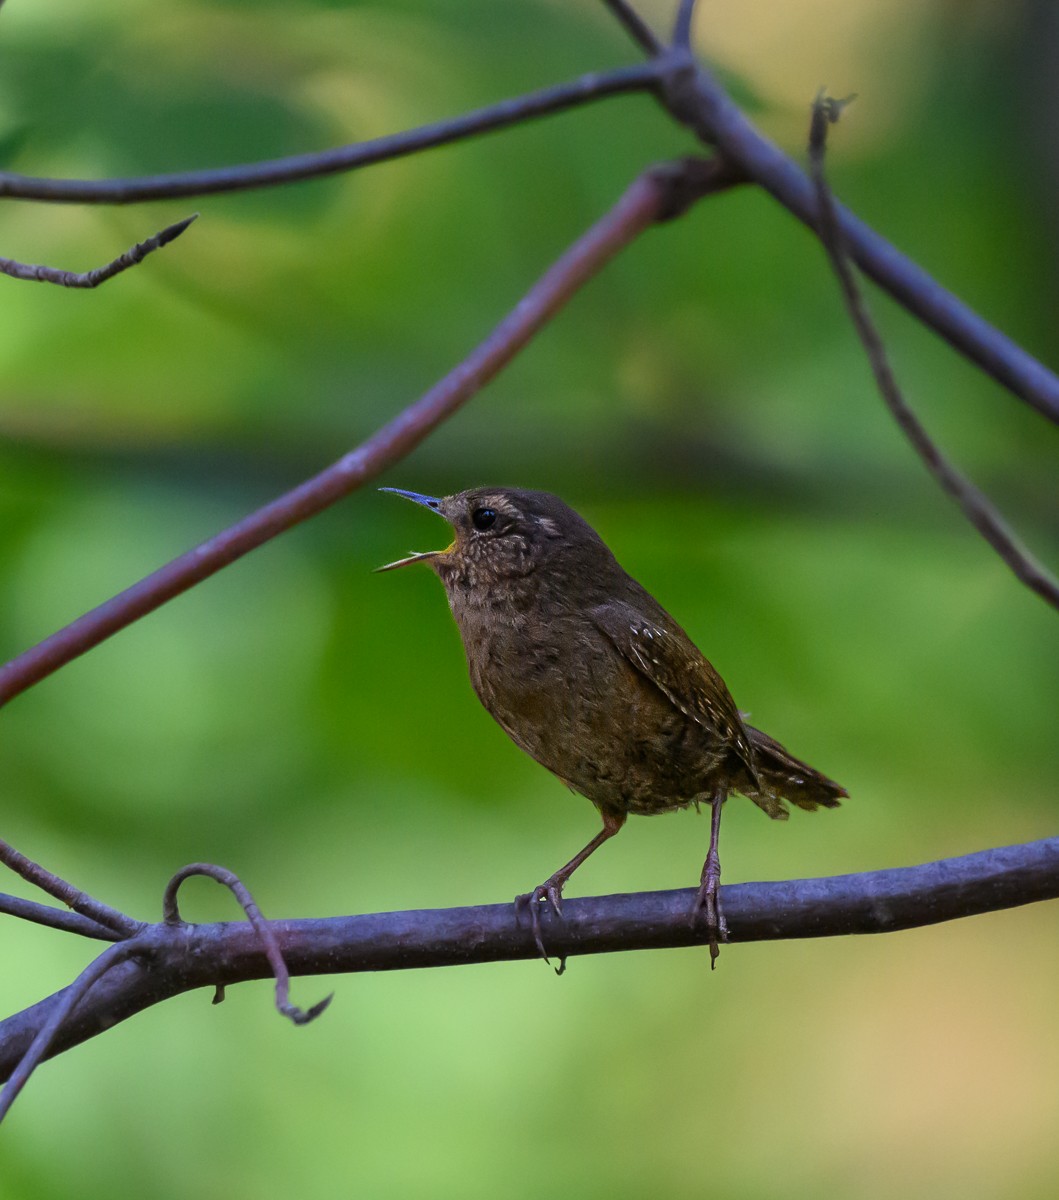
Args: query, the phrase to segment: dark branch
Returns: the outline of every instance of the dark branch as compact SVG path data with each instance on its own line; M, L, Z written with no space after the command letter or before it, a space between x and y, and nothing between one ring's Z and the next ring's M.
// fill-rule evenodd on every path
M228 888L241 906L248 920L262 942L275 982L275 999L277 1010L297 1025L309 1024L327 1008L333 997L333 993L308 1010L303 1010L289 1002L290 975L271 925L266 921L248 889L233 872L216 864L194 863L183 868L168 882L163 899L163 921L171 927L183 926L177 903L178 889L184 880L195 875L208 877Z
M5 841L0 840L0 862L26 881L60 901L75 912L95 923L126 937L139 932L143 924L88 895L25 856Z
M434 429L494 377L566 303L570 297L621 250L657 221L668 219L684 209L691 200L732 185L738 176L721 166L698 159L648 170L634 181L613 208L568 249L478 347L445 378L350 453L314 477L89 612L0 668L0 706L65 664L270 539L304 521L369 482L416 447Z
M839 283L846 308L863 345L882 397L893 417L932 476L957 503L966 517L997 553L1017 578L1054 608L1059 609L1059 582L1024 549L987 497L944 456L908 404L897 383L881 337L871 317L848 259L832 195L826 180L824 165L828 124L835 123L846 101L837 101L820 94L813 104L809 143L810 166L820 210L820 236Z
M680 0L672 39L673 45L686 50L690 49L693 19L696 0Z
M722 886L721 894L731 943L892 932L1059 897L1059 837L911 867L818 879ZM273 929L292 975L410 969L536 958L538 954L528 922L519 925L511 902L491 906L274 922ZM161 923L150 927L134 940L151 967L130 960L109 969L63 1025L49 1052L54 1055L96 1035L149 1006L189 990L269 977L272 972L256 932L249 925L228 923L173 927ZM552 952L559 957L704 944L709 936L703 925L688 921L696 891L686 890L565 900L562 921L548 911L542 914L543 933ZM0 1080L11 1074L64 999L65 990L0 1023ZM737 957L729 955L730 968L737 969Z
M605 4L624 27L634 41L646 52L651 55L660 55L665 49L665 45L655 34L627 0L604 0Z
M128 960L138 952L138 938L133 938L111 946L87 967L70 986L57 996L50 1012L10 1075L0 1097L0 1122L2 1120L38 1065L49 1054L58 1033L73 1011L91 989L94 984L120 963Z
M1059 424L1059 377L969 307L847 209L837 205L838 217L850 255L860 268L902 306L1000 384ZM677 120L690 127L705 145L718 149L732 168L767 191L803 223L816 230L818 208L812 184L800 167L754 127L707 69L689 59L682 70L675 50L666 56L669 68L660 75L660 101ZM624 0L605 1L645 50L657 56L663 47Z
M473 137L619 94L656 88L666 66L659 61L604 72L588 74L570 82L517 97L451 119L394 134L317 153L305 154L251 164L127 179L95 180L40 178L0 172L0 197L63 203L123 204L257 189L341 173Z
M65 911L0 892L0 915L9 915L44 926L100 940L115 941L121 940L124 935L77 913Z
M72 272L41 265L27 264L0 257L0 272L17 279L50 283L70 288L92 289L141 262L149 254L179 237L199 215L194 214L139 243L106 265L81 273Z

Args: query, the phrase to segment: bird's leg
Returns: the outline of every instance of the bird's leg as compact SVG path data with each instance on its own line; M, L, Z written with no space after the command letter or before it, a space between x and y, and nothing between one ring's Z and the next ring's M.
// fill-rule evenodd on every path
M591 841L568 862L530 892L516 897L516 918L524 907L529 909L534 940L541 957L548 962L549 957L544 946L540 926L540 904L549 902L557 916L562 917L561 898L562 890L572 874L590 855L622 828L626 819L626 812L610 809L600 809L604 827Z
M723 790L716 790L711 798L711 835L709 849L702 871L701 881L692 914L693 922L699 912L704 909L710 937L709 943L712 970L719 954L718 942L728 941L728 931L724 916L720 909L718 892L721 874L718 848L721 813L726 794Z

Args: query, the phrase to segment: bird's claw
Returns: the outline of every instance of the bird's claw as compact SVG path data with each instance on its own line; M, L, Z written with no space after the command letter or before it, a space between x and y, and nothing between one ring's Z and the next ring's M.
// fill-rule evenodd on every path
M561 884L552 880L548 880L528 893L519 895L515 899L516 921L524 910L528 910L534 942L541 958L550 965L550 958L543 941L540 920L540 906L545 903L550 904L557 917L562 918ZM566 965L563 959L562 968L556 973L561 974Z
M711 963L711 970L715 968L716 962L719 955L719 943L726 943L728 939L728 929L726 920L720 906L719 895L720 871L719 863L708 858L703 870L702 879L691 914L691 922L693 926L697 923L700 912L704 912L708 932Z

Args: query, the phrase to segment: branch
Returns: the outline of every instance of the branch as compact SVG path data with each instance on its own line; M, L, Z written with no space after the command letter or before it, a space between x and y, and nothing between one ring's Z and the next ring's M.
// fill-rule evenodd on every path
M196 875L209 877L229 889L243 909L248 920L264 946L271 972L275 978L275 1005L280 1014L287 1017L296 1025L308 1024L327 1009L333 997L333 993L307 1010L302 1010L289 1002L289 974L271 924L266 921L248 889L234 873L216 864L194 863L183 868L169 881L163 897L163 920L170 928L184 925L179 912L177 898L180 885L185 879Z
M139 263L149 254L176 239L197 219L198 213L171 225L144 241L137 244L108 264L83 273L72 272L41 265L28 264L0 257L0 272L17 279L51 283L70 288L92 289Z
M491 380L571 298L621 250L656 222L678 215L695 199L738 183L738 176L721 165L702 160L651 168L636 179L613 207L563 254L491 333L470 355L426 394L395 417L362 444L322 472L97 607L0 668L0 706L78 656L252 550L352 493L412 451L427 435Z
M837 216L851 257L860 268L909 312L1012 393L1059 424L1059 377L934 280L930 275L840 204ZM671 67L660 76L660 100L668 111L749 180L760 185L804 224L816 231L818 208L813 186L800 167L754 127L707 69L687 56L684 70L677 70L676 51L667 52ZM647 32L635 39L649 52L657 54L657 39L633 13L626 0L605 0L627 29Z
M1059 582L1025 549L986 496L953 465L938 448L902 394L888 359L883 341L871 317L848 260L824 166L828 124L836 122L846 102L826 97L821 91L812 107L809 146L811 172L819 203L821 239L839 283L846 308L867 355L880 392L890 412L931 475L954 500L977 531L990 544L1017 578L1059 611Z
M395 134L318 152L236 166L124 179L90 180L32 177L0 171L0 196L58 203L120 204L231 192L275 186L340 173L405 156L624 93L654 89L668 67L662 60L606 72L587 74L567 83L546 88L453 118Z
M0 840L0 862L32 885L42 890L91 922L125 937L138 933L142 928L142 923L95 899L22 854L5 841Z
M1059 837L911 867L816 879L726 885L720 889L731 943L893 932L1059 897ZM348 973L534 959L539 955L529 926L518 923L513 903L486 906L272 922L277 941L291 975ZM269 977L272 972L256 932L249 925L226 923L175 927L162 923L147 927L135 940L146 961L128 960L107 970L62 1026L48 1052L55 1055L164 1000L187 991ZM706 944L709 932L688 920L696 890L684 890L564 900L562 919L543 911L542 925L549 949L560 957ZM69 988L0 1023L0 1080L9 1077L67 996Z
M691 44L693 18L696 0L680 0L672 37L673 46L685 50L690 50Z
M100 940L115 941L121 940L125 935L78 913L65 911L0 892L0 915L9 915L44 926Z
M265 920L247 888L233 872L215 864L195 863L181 869L168 882L163 899L163 922L158 926L132 922L129 932L90 963L72 984L56 997L46 1018L39 1027L0 1094L0 1123L38 1065L53 1052L53 1044L60 1030L96 984L122 963L135 959L142 970L152 971L155 949L152 934L163 929L180 942L184 941L187 927L181 919L177 903L177 896L182 881L194 875L206 876L229 888L243 909L275 978L275 1001L278 1011L297 1025L309 1024L329 1006L333 993L308 1010L301 1010L289 1002L290 975L272 925ZM31 911L16 914L42 924L38 911L44 906L30 906ZM73 890L68 884L47 873L52 884L69 892ZM224 998L224 985L218 980L214 1000L215 1004ZM101 933L85 930L87 936L99 937ZM31 863L37 874L44 870Z
M604 0L605 4L623 25L630 36L644 51L651 55L661 55L666 48L664 44L655 34L627 0Z

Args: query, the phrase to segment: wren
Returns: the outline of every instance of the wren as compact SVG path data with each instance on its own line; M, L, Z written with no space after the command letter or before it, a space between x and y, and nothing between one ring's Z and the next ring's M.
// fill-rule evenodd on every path
M547 902L560 917L562 889L578 866L624 826L628 814L653 815L707 802L711 807L711 839L691 917L705 913L712 965L728 930L718 902L720 871L718 843L722 806L731 792L743 794L774 819L787 819L788 803L805 810L836 807L846 790L797 758L770 736L745 723L721 676L663 607L623 569L595 530L560 498L545 492L510 488L478 488L439 498L393 488L385 489L441 514L456 533L448 549L414 554L378 569L384 571L420 562L430 566L442 581L465 649L472 685L483 705L517 745L599 809L603 828L584 848L540 885L516 900L517 910L529 907L536 948L547 959L540 928L540 905Z

